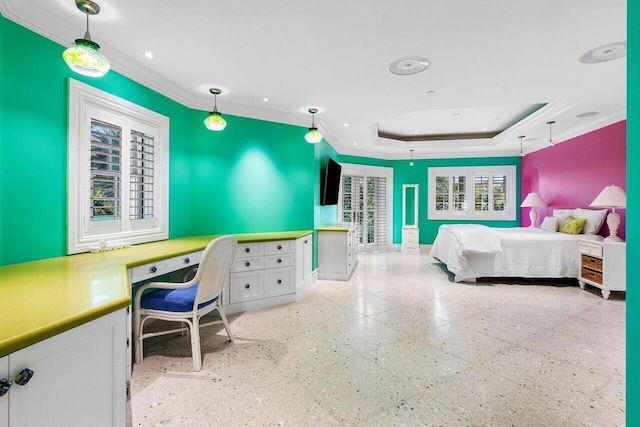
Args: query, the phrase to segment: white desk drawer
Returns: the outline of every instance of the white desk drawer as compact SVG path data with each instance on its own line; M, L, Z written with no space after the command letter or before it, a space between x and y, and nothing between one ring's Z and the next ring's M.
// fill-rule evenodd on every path
M170 259L166 259L153 263L151 263L131 268L131 283L135 283L150 278L155 277L174 271L170 268L169 264Z
M259 299L263 297L263 279L264 275L262 271L255 272L232 273L230 276L230 289L229 302L232 304Z
M272 242L264 242L264 251L265 255L271 255L283 253L290 253L294 252L294 245L295 241L276 241Z
M294 254L282 254L276 255L265 256L265 268L273 268L293 266L294 264Z
M200 262L201 256L201 252L195 252L168 259L169 268L173 271L181 269L189 266L196 265Z
M261 242L254 243L245 243L239 244L237 249L236 258L240 258L262 256L264 253L264 244Z
M295 290L293 277L294 275L293 267L288 267L286 268L269 270L265 272L264 296L265 298L294 293Z
M231 268L231 272L239 272L255 270L263 269L264 259L263 257L252 257L250 258L246 258L236 259L233 263Z

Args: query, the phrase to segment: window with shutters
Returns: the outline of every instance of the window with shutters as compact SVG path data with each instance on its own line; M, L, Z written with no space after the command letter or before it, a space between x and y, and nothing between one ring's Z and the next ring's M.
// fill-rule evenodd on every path
M516 166L489 166L487 167L436 167L428 169L428 187L429 191L428 204L428 219L455 219L516 220L516 192L515 188L516 174Z
M352 223L357 225L358 252L386 249L391 240L389 222L393 219L390 211L392 204L391 194L392 178L392 168L375 167L347 164L342 164L342 175L339 210L339 215L344 223Z
M69 100L68 185L69 204L68 209L68 254L84 252L104 241L109 245L143 243L168 238L168 138L169 121L166 117L74 80L70 80Z

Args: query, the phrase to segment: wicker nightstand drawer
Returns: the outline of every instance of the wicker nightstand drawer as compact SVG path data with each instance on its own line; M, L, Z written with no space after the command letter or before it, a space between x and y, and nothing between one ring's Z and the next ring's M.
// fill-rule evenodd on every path
M583 267L587 267L591 269L600 271L601 272L603 268L603 263L602 259L598 258L595 258L584 254L580 257L582 257L582 265Z
M597 271L591 270L587 268L583 267L581 271L581 277L585 279L599 284L603 284L603 280L602 273Z

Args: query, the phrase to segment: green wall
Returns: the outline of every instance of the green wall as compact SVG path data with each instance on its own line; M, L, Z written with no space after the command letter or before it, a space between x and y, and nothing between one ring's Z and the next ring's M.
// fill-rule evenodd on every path
M636 310L640 305L640 292L636 287L634 279L640 276L640 263L631 262L640 258L640 223L634 219L640 217L640 188L634 185L640 181L640 170L636 163L640 158L640 147L638 143L640 139L640 81L637 77L640 73L640 3L635 0L627 0L628 9L627 37L628 47L627 64L628 68L627 91L627 197L626 227L627 255L627 290L626 294L627 314L627 379L626 383L627 421L627 426L640 426L640 407L635 400L635 393L640 385L640 367L636 363L640 349L640 316Z
M419 184L419 243L424 244L431 244L435 239L439 226L443 224L470 222L471 221L427 220L428 185L427 181L428 167L452 167L510 165L516 165L516 183L520 183L520 157L494 157L490 158L438 159L414 160L414 167L409 166L409 160L394 161L394 218L393 239L394 243L401 243L402 221L402 184ZM493 227L516 227L520 225L520 209L516 209L516 221L479 221L475 220L471 222L483 224ZM516 200L520 201L520 186L516 185Z

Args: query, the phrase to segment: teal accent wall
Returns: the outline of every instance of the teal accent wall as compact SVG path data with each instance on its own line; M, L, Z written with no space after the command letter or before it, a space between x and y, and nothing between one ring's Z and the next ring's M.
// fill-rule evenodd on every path
M627 360L626 402L627 426L640 426L640 407L635 399L635 393L640 389L640 367L637 362L640 354L640 315L637 310L640 305L640 289L636 288L634 279L640 276L640 264L632 261L640 259L640 221L634 220L640 217L640 188L636 185L640 180L640 169L636 163L640 158L640 105L640 81L637 77L640 73L640 3L636 0L627 0L628 14L627 30L628 34L627 79L627 206L626 214L627 270L626 314Z
M470 222L483 224L493 227L520 227L520 209L516 209L516 221L480 221L476 220L470 221L433 220L427 219L428 183L428 167L456 167L479 166L510 165L516 165L516 176L514 184L516 184L516 201L521 200L520 191L521 174L520 169L521 157L492 157L488 158L436 159L414 160L414 167L409 166L409 160L394 161L394 211L393 243L401 244L402 222L402 184L419 184L419 242L424 245L433 243L440 225L445 224Z
M306 143L303 131L300 127L225 115L228 124L223 132L211 132L201 124L208 113L194 110L191 115L192 145L190 162L193 200L191 211L191 234L205 234L286 231L314 228L314 209L316 174L313 145Z

